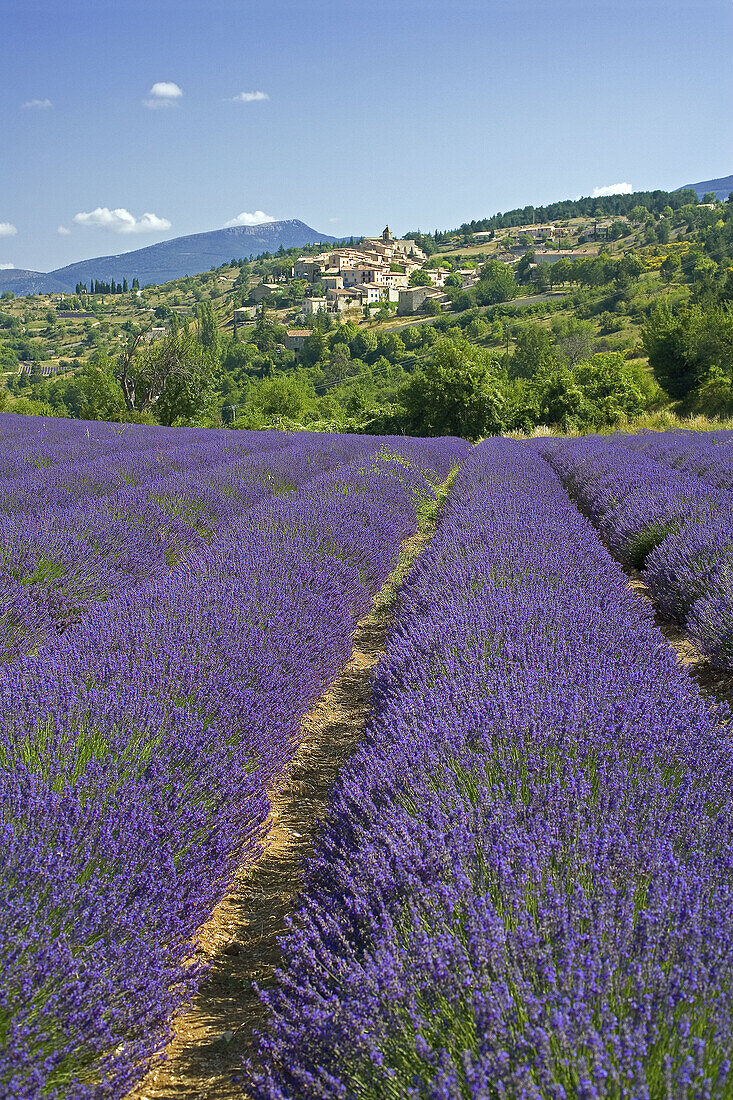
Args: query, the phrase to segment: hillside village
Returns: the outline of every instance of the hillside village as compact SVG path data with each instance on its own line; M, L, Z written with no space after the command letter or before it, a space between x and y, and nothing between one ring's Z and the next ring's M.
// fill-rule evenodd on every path
M364 239L356 245L298 257L289 273L291 279L308 281L309 287L299 310L303 318L323 312L356 318L366 317L373 306L385 303L396 306L397 317L418 313L429 300L443 309L449 308L451 299L445 291L446 281L452 278L450 285L464 289L475 285L479 277L475 263L465 267L426 265L429 258L413 238L395 239L387 225L380 237ZM520 226L498 238L503 247L495 252L502 262L514 264L531 249L533 265L597 255L597 248L562 248L562 242L573 236L585 242L584 231L589 232L595 242L608 240L614 222L607 220L579 226L561 225ZM256 304L271 298L275 304L280 286L277 281L264 281L253 289L251 297ZM494 232L480 232L473 235L473 244L497 240ZM234 320L246 322L253 314L242 308ZM628 221L623 218L624 235L632 230ZM288 275L281 275L280 282L288 282ZM410 279L416 272L425 278Z
M417 230L398 240L387 225L379 236L295 248L232 261L199 274L143 287L115 280L79 285L77 294L0 295L0 401L20 412L155 420L153 409L122 408L115 373L133 334L140 333L140 350L162 346L185 325L211 352L217 368L197 397L169 415L178 422L263 426L303 425L363 430L368 426L410 431L404 418L387 422L404 387L436 359L436 340L469 347L495 375L504 408L499 421L508 428L570 420L578 415L553 398L549 407L532 378L549 378L550 367L579 369L592 355L615 355L615 370L625 363L634 372L632 411L669 401L656 384L644 341L644 330L657 305L676 310L725 298L732 204L702 201L690 191L642 193L603 200L568 200L549 208L526 208L430 235ZM573 376L563 374L558 383L571 405L579 400Z

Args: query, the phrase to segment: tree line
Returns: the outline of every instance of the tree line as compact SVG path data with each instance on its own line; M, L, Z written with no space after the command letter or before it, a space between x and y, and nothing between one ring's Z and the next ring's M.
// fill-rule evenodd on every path
M133 292L140 289L139 279L134 278L130 287L126 278L123 278L122 283L116 282L113 277L109 282L94 279L89 284L78 282L75 287L75 293L78 295L92 295L106 294L113 295L127 293L132 289Z

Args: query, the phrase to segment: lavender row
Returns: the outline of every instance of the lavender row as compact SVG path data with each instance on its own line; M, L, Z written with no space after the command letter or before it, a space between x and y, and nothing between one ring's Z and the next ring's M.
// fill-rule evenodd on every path
M730 491L629 448L626 443L595 437L577 439L537 441L536 446L544 452L573 496L590 516L611 552L623 563L639 568L663 612L680 623L701 651L719 668L733 668L733 517Z
M203 558L213 537L260 500L292 491L315 477L374 449L377 440L369 437L292 436L293 444L217 465L206 465L220 455L216 437L209 455L194 451L195 467L183 447L179 453L187 461L176 472L134 488L128 488L69 506L47 502L43 513L17 511L0 518L0 660L40 648L105 601L133 587L164 579L184 558L194 562ZM70 490L74 480L73 471L68 480Z
M304 441L303 435L281 433L280 440L271 439L276 433L247 433L250 439L238 440L234 432L212 432L209 438L185 441L165 438L149 438L146 446L138 447L125 436L121 438L114 452L91 432L90 439L93 445L93 457L83 457L89 450L80 451L74 442L59 453L55 445L48 447L48 456L55 454L55 460L39 468L33 444L22 439L13 454L5 438L0 436L0 457L18 466L13 475L0 479L0 514L16 514L20 512L43 514L47 508L76 507L84 500L102 499L121 490L139 487L168 476L194 473L205 468L243 459L256 454L265 455ZM323 436L323 441L335 439Z
M121 1096L166 1032L168 1017L197 981L190 948L193 933L221 897L237 863L256 853L268 810L267 787L288 761L298 737L300 717L349 656L353 626L395 561L402 538L414 530L417 508L467 449L461 441L410 441L397 459L375 455L319 477L288 497L259 505L218 533L195 567L186 562L166 579L112 600L38 656L22 656L0 668L0 725L3 929L0 947L0 1016L6 1021L0 1063L0 1091L11 1098Z
M118 491L101 500L83 501L76 507L47 507L42 515L22 512L0 517L0 660L38 649L90 613L99 604L130 589L162 579L184 559L200 560L217 530L267 496L290 491L339 461L315 450L292 447L269 454L210 468L192 475L170 475L141 488Z
M374 709L367 740L340 780L308 871L304 901L284 942L284 962L267 1001L271 1014L249 1090L260 1100L485 1100L488 1096L535 1100L637 1100L730 1096L729 1063L733 1048L733 881L730 804L733 740L724 716L709 709L653 624L651 613L569 500L549 466L520 443L488 440L464 464L431 546L409 575L375 686Z
M102 458L110 465L137 455L159 460L157 474L165 473L167 458L175 465L187 452L197 454L201 462L211 464L223 460L229 455L239 456L279 448L292 442L294 433L270 431L237 431L154 427L96 422L74 421L7 414L0 414L0 489L6 491L10 486L6 483L18 479L47 478L60 469L85 469L88 464L98 464Z
M614 438L630 449L647 455L661 462L706 481L718 489L733 490L733 432L726 430L711 432L698 432L686 430L677 430L669 432L650 432L635 436L621 435Z

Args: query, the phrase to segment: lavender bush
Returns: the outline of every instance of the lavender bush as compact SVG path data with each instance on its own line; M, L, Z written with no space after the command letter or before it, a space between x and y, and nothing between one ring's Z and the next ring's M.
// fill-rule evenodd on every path
M628 449L646 454L661 462L698 477L720 489L733 489L733 431L721 430L710 432L700 432L685 430L678 430L664 433L649 432L636 436L623 435L616 437Z
M535 446L546 455L575 499L598 527L604 541L618 559L632 566L643 567L644 576L662 611L678 621L703 653L718 667L733 669L733 519L731 508L733 497L721 470L716 477L713 456L731 446L725 441L715 444L703 439L698 445L691 432L669 442L650 436L540 441Z
M655 627L651 614L565 494L553 471L524 444L489 440L464 463L432 545L410 574L377 676L374 713L366 741L340 781L308 872L304 901L292 924L275 990L265 997L271 1013L251 1087L259 1100L524 1098L529 1099L730 1097L733 882L729 807L733 742L727 716L708 708Z
M260 455L236 450L236 433L212 433L194 441L196 452L211 438L212 454L201 475L187 458L168 476L64 507L41 523L30 551L22 537L34 530L29 515L4 529L4 561L18 583L5 611L5 664L0 666L0 767L2 848L0 962L0 1092L8 1097L121 1097L165 1036L169 1015L197 982L191 937L222 895L237 863L256 853L268 810L267 787L288 761L298 738L300 717L349 656L353 627L396 559L402 538L414 530L418 508L469 447L458 440L392 442L366 437L290 437L285 446ZM42 441L51 467L55 460L53 433L58 423L60 449L73 454L73 430L55 421ZM84 534L76 559L67 535L76 523ZM40 558L63 571L42 582ZM152 428L139 434L154 447ZM20 464L7 481L23 478ZM162 529L163 554L154 553ZM101 425L103 442L112 427Z

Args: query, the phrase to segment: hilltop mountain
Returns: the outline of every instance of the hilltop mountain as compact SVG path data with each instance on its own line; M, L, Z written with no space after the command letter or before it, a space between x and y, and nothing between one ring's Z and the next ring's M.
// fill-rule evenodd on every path
M703 195L709 192L713 192L718 200L722 201L726 201L729 195L733 190L733 174L729 176L685 185L686 188L690 188L696 191L699 199L702 199Z
M0 291L11 291L18 296L28 294L50 292L61 292L65 290L65 286L55 280L53 273L46 274L26 269L12 268L0 270Z
M175 238L126 253L85 260L45 273L16 269L0 270L0 291L11 290L18 295L33 293L73 292L77 283L87 283L95 279L105 282L138 279L141 285L159 284L188 275L198 274L228 262L233 258L246 258L266 252L276 253L281 247L285 249L319 243L336 243L340 238L320 233L299 220L292 219L251 226L239 226Z

